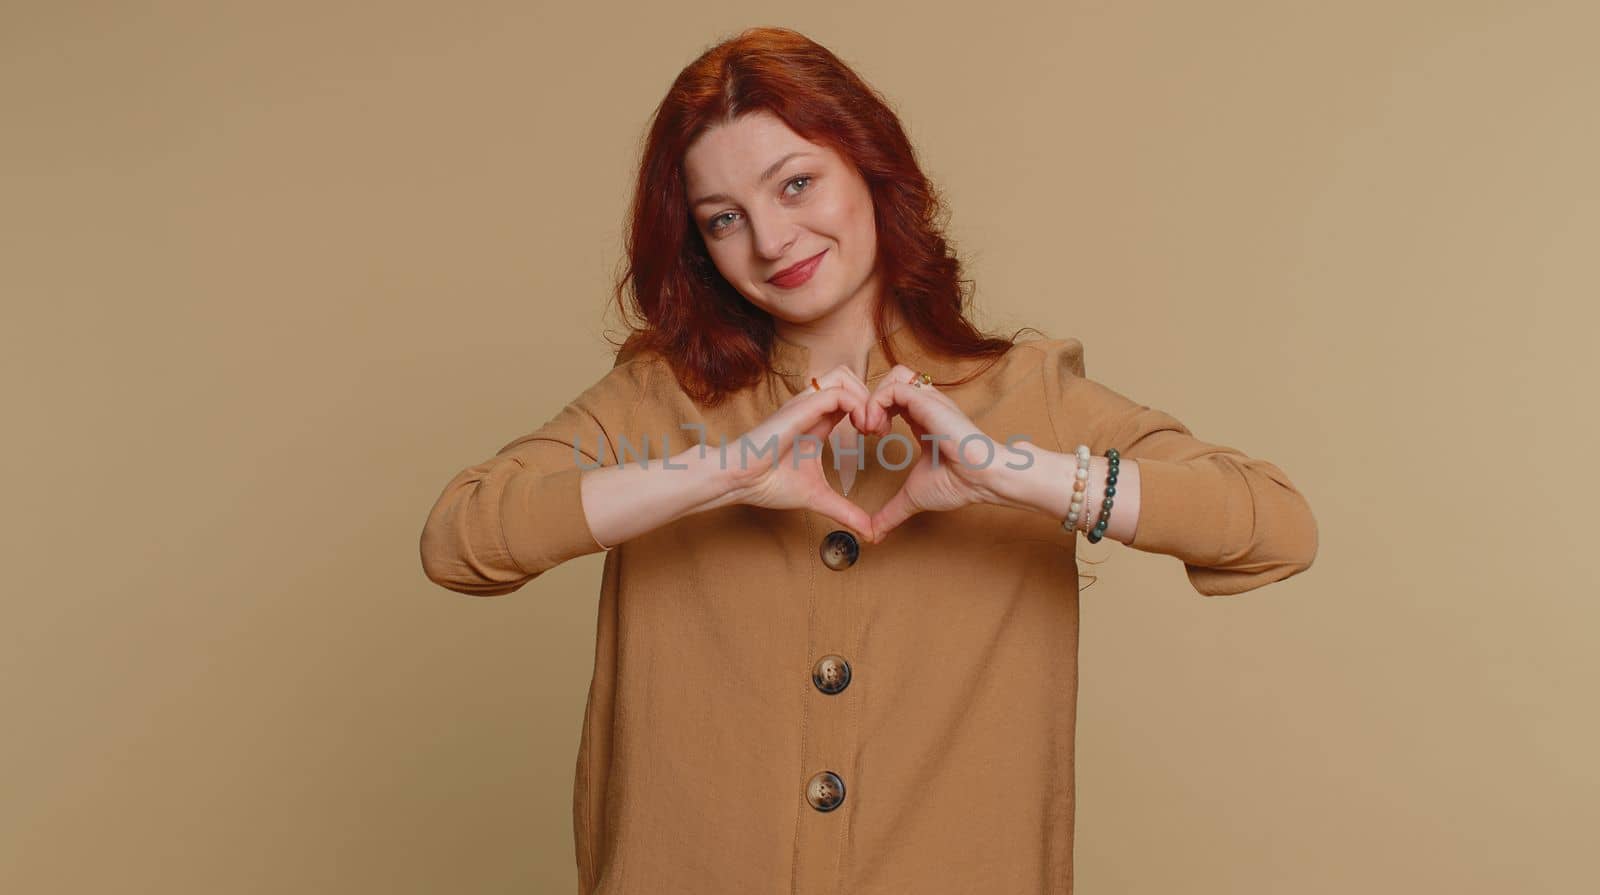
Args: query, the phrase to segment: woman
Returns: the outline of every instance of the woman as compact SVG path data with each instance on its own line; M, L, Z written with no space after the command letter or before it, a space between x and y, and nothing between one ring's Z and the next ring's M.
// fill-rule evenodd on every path
M626 283L638 322L611 370L540 427L451 479L431 511L420 540L428 578L462 594L505 595L568 559L604 550L595 663L578 757L572 807L582 893L1066 893L1071 891L1078 610L1077 537L1108 538L1179 558L1200 595L1234 594L1284 579L1312 565L1318 533L1306 501L1277 466L1196 438L1181 422L1086 378L1079 340L986 338L966 320L958 267L938 229L939 202L892 111L835 55L791 30L754 29L709 50L681 73L654 117L636 186Z

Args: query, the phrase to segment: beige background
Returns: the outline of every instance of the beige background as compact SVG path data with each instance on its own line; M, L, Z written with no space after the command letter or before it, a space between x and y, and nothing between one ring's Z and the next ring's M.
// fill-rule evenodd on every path
M1085 341L1090 376L1187 422L1196 434L1280 463L1313 502L1321 554L1305 575L1246 595L1208 599L1191 592L1175 559L1107 543L1082 550L1101 580L1084 592L1077 863L1080 893L1593 892L1597 798L1595 500L1596 252L1600 228L1595 4L1526 2L1104 2L745 5L731 18L709 3L576 11L576 4L212 4L8 3L0 14L0 249L4 299L8 571L0 630L0 891L23 893L524 893L574 890L569 794L592 649L600 555L569 562L514 595L480 600L438 589L421 574L416 543L426 512L449 476L541 422L608 369L604 310L634 158L647 116L677 71L710 43L754 23L792 25L832 48L893 100L949 204L987 327L1032 326Z

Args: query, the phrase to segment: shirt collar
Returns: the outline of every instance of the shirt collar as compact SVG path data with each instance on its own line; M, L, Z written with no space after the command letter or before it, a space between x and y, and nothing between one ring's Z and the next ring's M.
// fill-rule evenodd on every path
M940 354L926 347L915 336L910 326L903 324L875 342L869 350L865 383L871 390L892 367L884 345L892 346L899 363L932 376L935 385L959 378L962 371L962 360ZM810 348L774 334L770 358L773 371L783 382L790 394L795 394L808 387L807 372L810 367Z

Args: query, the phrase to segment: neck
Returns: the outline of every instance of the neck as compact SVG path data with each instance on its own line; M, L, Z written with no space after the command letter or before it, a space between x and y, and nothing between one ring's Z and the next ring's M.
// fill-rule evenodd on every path
M875 331L870 312L849 314L841 313L807 324L792 324L779 320L776 325L778 334L788 340L805 346L809 349L810 369L806 372L807 377L817 376L842 364L853 370L858 376L865 379L870 352L878 338L901 327L903 322L891 307L888 313L887 329L882 333Z

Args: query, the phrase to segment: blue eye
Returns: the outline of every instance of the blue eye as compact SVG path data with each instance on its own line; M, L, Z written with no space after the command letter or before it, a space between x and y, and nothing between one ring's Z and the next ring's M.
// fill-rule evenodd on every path
M809 189L809 183L814 180L814 175L799 175L785 183L785 192L787 196L792 197ZM720 222L725 218L735 214L735 212L725 212L708 219L705 226L709 232L716 233L725 228ZM790 192L789 188L804 182L806 186L794 192Z

